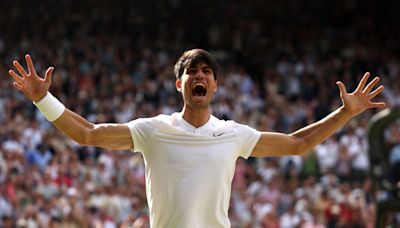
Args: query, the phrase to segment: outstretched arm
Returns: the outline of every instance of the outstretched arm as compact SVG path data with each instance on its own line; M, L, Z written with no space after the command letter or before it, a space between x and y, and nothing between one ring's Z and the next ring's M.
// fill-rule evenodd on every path
M122 124L94 124L68 109L64 109L63 105L57 100L53 98L49 100L50 95L48 91L50 87L54 68L50 67L47 69L44 78L40 77L36 72L30 55L26 55L25 57L28 67L28 71L27 73L18 61L13 61L13 64L17 72L10 70L9 74L14 80L13 86L20 91L37 105L42 103L45 99L49 101L46 107L46 117L62 132L77 142L82 145L88 145L114 149L130 149L134 147L128 127ZM58 109L55 111L51 109Z
M379 82L380 78L376 76L367 86L366 84L371 73L365 73L358 86L355 91L351 93L347 93L345 86L342 82L337 82L340 91L340 95L343 105L339 108L324 118L291 134L274 133L268 132L263 132L251 155L254 156L260 157L267 156L299 155L305 153L329 137L338 129L342 127L352 118L369 108L376 108L385 107L385 102L372 102L371 100L379 94L384 88L382 85L373 91L372 90L375 85Z

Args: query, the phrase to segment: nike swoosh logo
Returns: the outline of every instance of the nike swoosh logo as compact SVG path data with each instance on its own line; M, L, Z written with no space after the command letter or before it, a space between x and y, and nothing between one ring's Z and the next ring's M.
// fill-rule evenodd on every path
M218 137L224 134L226 132L223 132L219 133L213 133L213 137Z

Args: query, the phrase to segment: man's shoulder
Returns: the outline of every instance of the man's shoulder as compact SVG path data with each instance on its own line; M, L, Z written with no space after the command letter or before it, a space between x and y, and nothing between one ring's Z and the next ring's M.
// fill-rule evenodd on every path
M222 129L239 130L239 131L244 128L245 129L254 129L249 126L244 124L239 123L233 120L227 120L219 119L215 117L213 118L216 118L212 121L214 121L214 124L217 129Z
M135 121L142 122L151 123L162 122L171 121L172 117L172 115L160 114L159 115L151 117L140 117L134 120L131 121Z
M172 121L174 114L169 115L165 114L159 114L159 115L149 118L149 120L155 122L159 122L170 123Z

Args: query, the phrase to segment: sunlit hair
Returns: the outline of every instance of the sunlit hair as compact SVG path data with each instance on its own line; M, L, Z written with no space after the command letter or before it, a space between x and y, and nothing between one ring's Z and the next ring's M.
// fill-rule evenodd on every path
M202 62L206 64L210 67L213 72L215 81L217 79L217 75L218 65L215 59L211 54L206 51L202 49L193 49L191 50L185 51L178 60L175 65L174 70L175 75L177 79L181 79L181 77L184 71L184 69L197 65L197 64Z

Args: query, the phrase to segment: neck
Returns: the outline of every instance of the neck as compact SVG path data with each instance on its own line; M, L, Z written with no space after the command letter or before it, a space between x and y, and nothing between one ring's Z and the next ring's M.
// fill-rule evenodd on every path
M182 118L194 127L196 127L197 128L202 126L207 123L210 118L210 111L208 107L203 109L195 110L186 105L185 105L182 110Z

